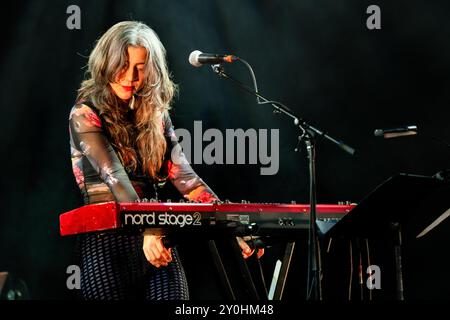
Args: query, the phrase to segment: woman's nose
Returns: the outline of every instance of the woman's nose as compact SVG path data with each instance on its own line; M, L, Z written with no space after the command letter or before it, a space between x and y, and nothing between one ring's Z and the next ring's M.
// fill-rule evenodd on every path
M125 76L125 80L131 82L133 82L138 80L138 70L135 68L129 68L126 73Z

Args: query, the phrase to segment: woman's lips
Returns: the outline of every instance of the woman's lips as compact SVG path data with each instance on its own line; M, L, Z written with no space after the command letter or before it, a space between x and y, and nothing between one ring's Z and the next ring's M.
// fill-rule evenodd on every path
M122 86L122 87L125 91L130 92L134 89L133 88L132 86Z

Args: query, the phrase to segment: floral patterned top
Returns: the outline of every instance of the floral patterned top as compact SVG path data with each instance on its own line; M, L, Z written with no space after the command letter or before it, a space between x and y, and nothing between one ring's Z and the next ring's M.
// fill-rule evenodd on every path
M153 198L155 193L154 181L139 172L131 172L125 169L112 145L108 139L108 135L102 124L102 119L98 110L89 103L83 101L72 108L69 118L69 127L72 167L76 182L81 190L85 204L89 204L109 201L126 202L133 202L145 198ZM219 199L214 193L194 171L184 156L174 130L169 114L165 113L163 117L163 128L167 143L167 150L161 172L166 173L167 177L184 197L188 200L199 202L211 202Z

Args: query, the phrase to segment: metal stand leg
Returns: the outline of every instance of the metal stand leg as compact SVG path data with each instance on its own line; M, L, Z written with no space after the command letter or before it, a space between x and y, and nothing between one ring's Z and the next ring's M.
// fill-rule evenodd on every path
M211 253L214 264L218 272L222 285L225 290L228 299L232 300L236 300L236 298L232 288L228 277L220 256L218 252L217 247L214 240L209 240L208 242L208 246Z
M249 290L251 297L250 299L259 300L261 300L255 285L252 277L245 260L242 257L241 249L240 248L236 240L233 238L231 241L231 246L236 256L238 265L245 282L247 290Z
M394 240L395 238L394 249L395 269L396 273L397 291L397 300L404 300L403 276L402 267L402 254L401 250L402 242L401 232L401 228L399 223L392 223L391 226L393 230Z
M273 300L281 300L283 293L286 281L287 275L289 270L290 264L295 246L295 242L288 242L286 246L285 253L282 264L280 272L277 283L275 289Z

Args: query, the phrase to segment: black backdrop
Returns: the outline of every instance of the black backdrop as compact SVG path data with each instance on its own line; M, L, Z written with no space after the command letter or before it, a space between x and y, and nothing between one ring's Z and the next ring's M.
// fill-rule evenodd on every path
M426 134L450 140L449 122L450 84L450 6L447 1L379 1L375 3L357 0L283 1L268 0L254 1L152 1L17 1L2 9L3 43L0 55L2 124L1 129L2 163L0 233L0 269L10 271L23 278L29 287L33 299L73 297L65 287L66 267L70 264L73 239L58 237L58 215L81 205L81 199L71 172L67 126L68 114L83 76L88 56L95 40L115 22L130 19L144 21L156 31L167 49L169 65L181 90L172 110L174 126L193 130L193 120L203 120L203 128L280 129L280 169L275 176L261 176L257 165L194 165L195 169L222 199L273 202L308 202L306 152L294 153L298 133L288 119L273 115L269 107L256 106L254 99L213 74L208 67L196 69L188 64L187 57L195 49L215 53L233 53L245 59L253 66L261 93L288 106L297 114L357 149L357 154L352 157L325 141L318 141L317 160L318 202L358 201L386 178L399 172L431 175L449 166L450 151L438 143L426 138ZM432 263L446 265L448 260L440 250L448 239L449 222L441 225L440 233L417 260L424 262L416 269L426 273ZM374 128L416 124L423 135L399 139L385 140L373 137ZM448 286L434 287L430 280L417 280L412 297L450 297ZM67 8L72 3L81 8L81 30L70 30L66 28ZM381 7L381 30L368 30L366 9L372 3ZM226 66L229 73L249 84L251 78L243 65ZM197 297L204 298L200 290Z

